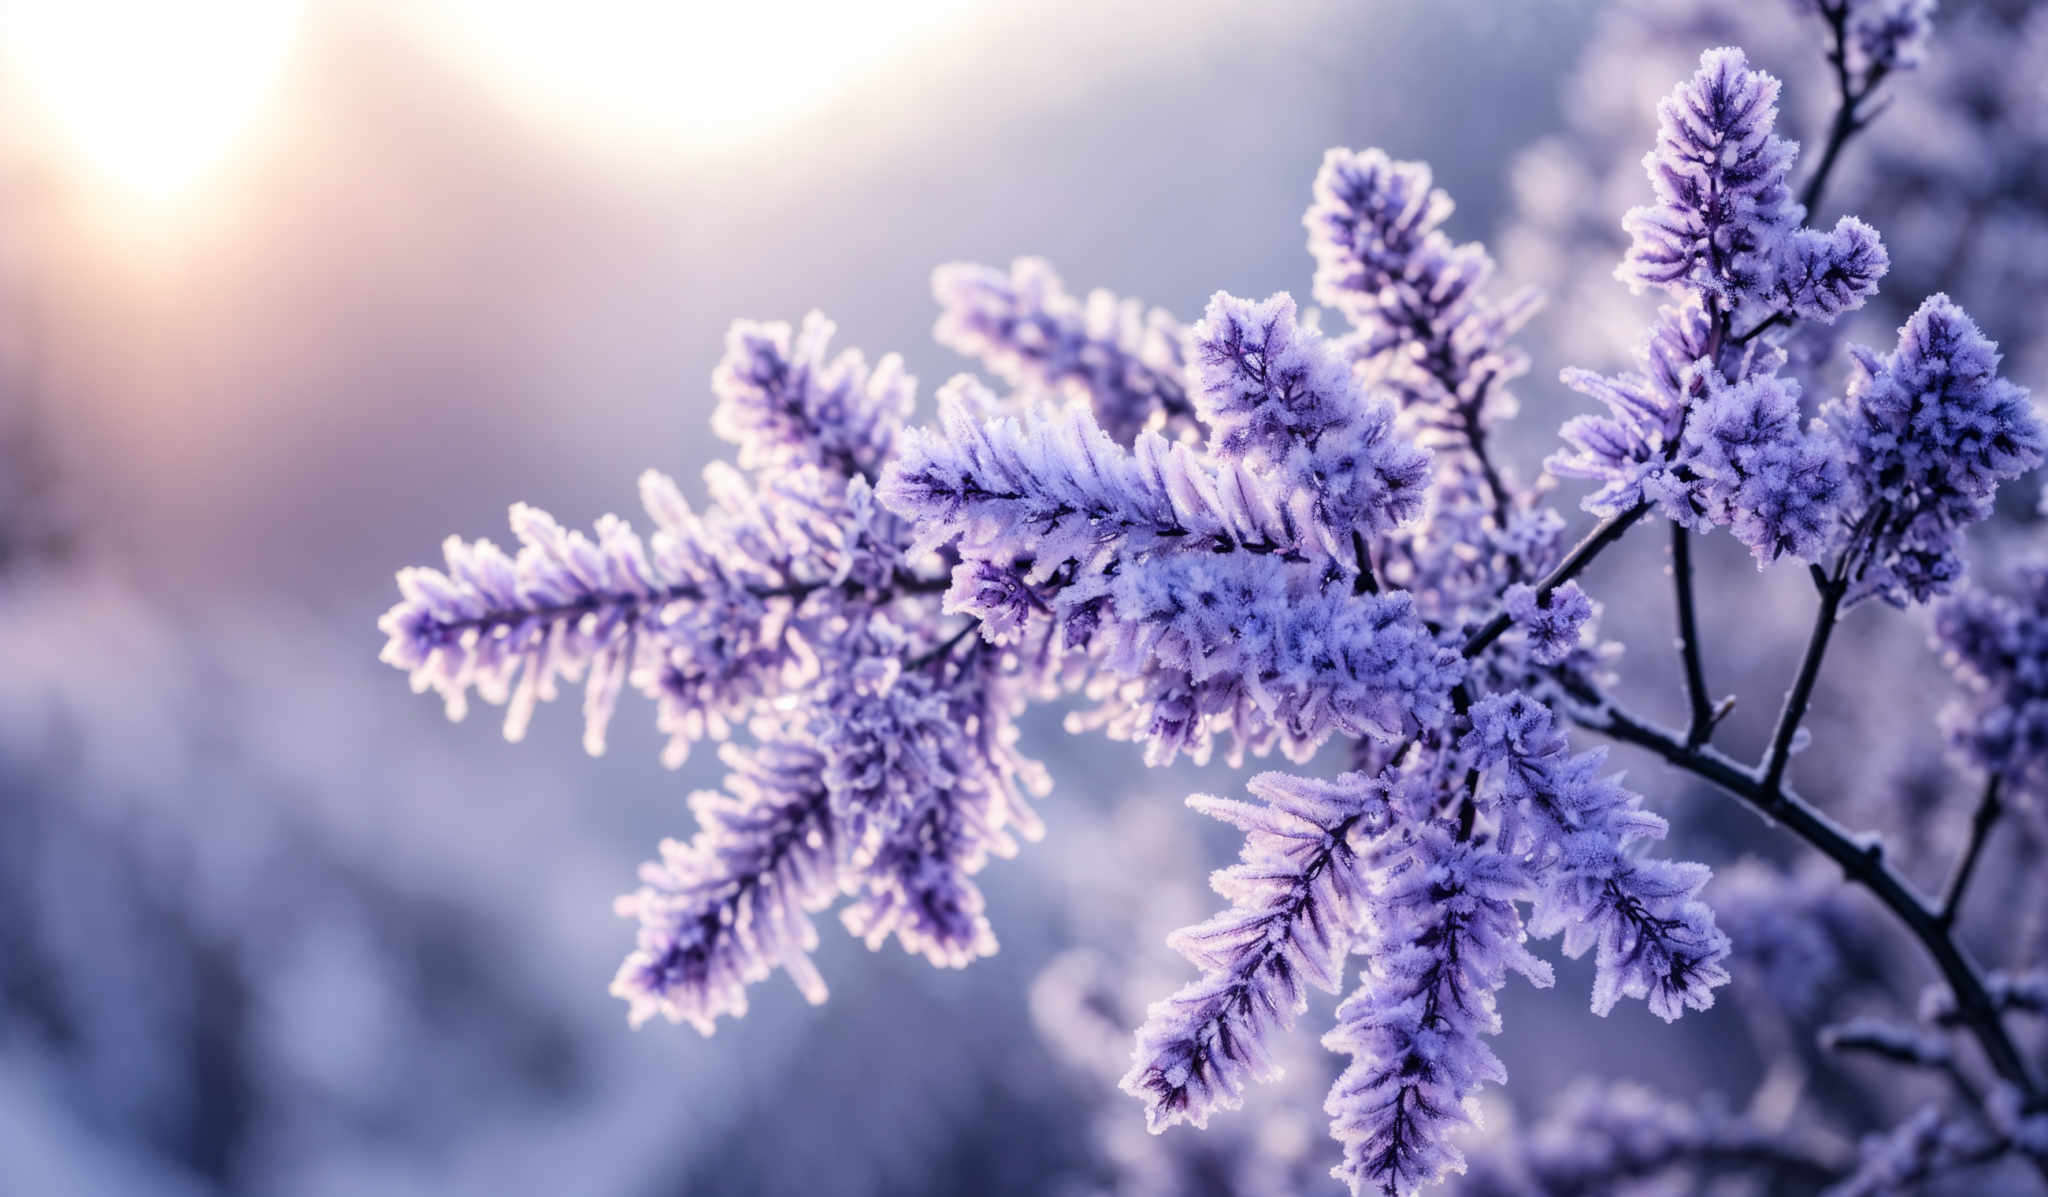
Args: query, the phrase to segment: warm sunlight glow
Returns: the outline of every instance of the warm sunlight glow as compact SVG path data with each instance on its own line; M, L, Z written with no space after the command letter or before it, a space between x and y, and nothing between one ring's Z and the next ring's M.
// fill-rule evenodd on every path
M684 151L729 146L771 130L822 106L852 82L886 69L909 53L959 26L972 8L970 0L669 0L452 0L412 10L442 42L483 67L519 102L595 141L641 149L651 143Z
M292 43L301 5L291 0L10 0L0 4L0 62L11 88L7 94L32 117L32 130L53 135L58 149L96 178L138 198L159 200L177 195L215 166L264 101L280 73Z

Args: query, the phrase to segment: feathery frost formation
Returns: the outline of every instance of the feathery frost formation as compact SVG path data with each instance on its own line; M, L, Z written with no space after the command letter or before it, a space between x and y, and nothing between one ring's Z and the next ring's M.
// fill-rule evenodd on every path
M1703 54L1699 72L1662 105L1659 147L1644 160L1659 201L1629 214L1633 243L1621 272L1628 282L1671 290L1681 305L1662 311L1643 348L1644 371L1610 378L1568 369L1565 383L1606 405L1609 415L1575 417L1562 431L1569 448L1550 459L1553 472L1602 482L1586 507L1608 516L1646 501L1688 528L1727 526L1763 565L1785 555L1817 564L1840 551L1851 603L1875 595L1901 605L1943 594L1961 573L1958 530L1985 517L1996 486L2040 465L2045 435L2023 389L1997 376L1999 353L1946 295L1931 296L1901 329L1896 351L1883 357L1859 348L1846 394L1807 420L1797 382L1780 374L1787 357L1759 335L1800 321L1830 323L1872 295L1890 260L1874 229L1846 216L1828 233L1797 227L1803 211L1790 199L1788 180L1796 148L1772 134L1779 85L1732 49Z
M1998 349L1945 294L1928 298L1900 330L1896 349L1882 357L1860 346L1853 351L1857 368L1844 397L1825 410L1846 458L1854 513L1865 545L1859 577L1867 590L1894 603L1921 602L1947 591L1961 574L1960 532L1987 517L1998 485L2039 467L2048 438L2025 390L1998 375Z
M1369 397L1340 354L1298 323L1294 301L1283 292L1259 304L1218 293L1190 338L1196 409L1209 428L1213 453L1218 460L1241 464L1271 480L1279 493L1297 498L1328 546L1338 551L1346 532L1370 536L1385 532L1420 515L1430 466L1428 453L1397 438L1390 407Z
M1963 691L1941 714L1951 744L1975 767L2038 791L2048 779L2048 565L2036 562L2016 570L2016 592L2011 598L1970 585L1935 607L1935 637Z
M1307 985L1335 993L1342 984L1344 959L1354 944L1368 887L1354 843L1384 833L1392 816L1381 780L1350 773L1326 782L1267 772L1251 779L1247 787L1263 806L1201 795L1190 799L1193 808L1244 830L1246 841L1240 863L1215 874L1214 885L1234 905L1206 922L1177 931L1170 943L1204 972L1201 977L1154 1007L1140 1032L1135 1064L1122 1086L1147 1100L1149 1122L1155 1130L1184 1121L1203 1128L1213 1110L1238 1106L1247 1081L1273 1078L1266 1035L1288 1029L1307 1005Z
M1090 403L1100 424L1119 440L1126 441L1140 429L1159 423L1183 428L1191 413L1183 379L1183 327L1167 313L1098 289L1081 302L1067 293L1049 263L1026 257L1014 262L1009 272L969 263L948 264L934 271L933 290L942 311L934 333L938 342L982 361L994 374L1016 387L1064 392Z
M1279 746L1300 760L1335 733L1393 737L1443 720L1464 664L1417 613L1409 595L1359 593L1367 568L1355 546L1418 516L1425 501L1429 455L1397 438L1386 403L1369 398L1320 339L1299 324L1285 295L1257 304L1219 295L1189 340L1193 402L1217 430L1207 451L1145 429L1128 448L1104 431L1085 407L1028 400L1012 412L971 381L956 382L942 398L939 427L909 434L879 493L928 542L959 554L947 610L976 617L992 639L1024 634L1080 656L1102 706L1093 721L1118 737L1147 743L1147 760L1164 763L1182 751L1205 760L1217 735L1228 735L1233 759Z
M1758 297L1772 285L1787 234L1798 227L1805 213L1790 191L1789 174L1799 147L1774 133L1781 84L1769 75L1751 69L1741 49L1721 48L1703 53L1698 72L1658 106L1658 143L1643 159L1656 202L1627 212L1623 224L1634 240L1616 275L1636 290L1648 287L1696 290L1725 304Z
M1509 975L1552 983L1534 940L1593 958L1592 1011L1637 998L1667 1022L1712 1005L1735 950L1701 896L1708 869L1647 854L1669 826L1606 769L1605 748L1572 751L1571 722L1636 742L1780 815L1926 933L1946 919L1782 785L1831 620L1862 597L1922 602L1955 586L1962 530L1987 515L1997 486L2041 464L2044 435L2022 389L1998 377L1998 351L1946 296L1927 299L1887 356L1859 350L1846 393L1813 413L1785 340L1865 306L1891 261L1875 229L1852 215L1813 229L1791 185L1797 147L1774 132L1781 85L1735 49L1714 49L1660 106L1649 204L1629 212L1621 280L1665 293L1632 372L1562 376L1606 411L1569 420L1547 472L1598 484L1583 505L1606 523L1570 550L1546 485L1519 487L1490 451L1528 358L1511 340L1538 307L1533 291L1496 295L1488 252L1444 233L1452 205L1423 164L1338 148L1325 157L1304 219L1318 298L1352 327L1326 338L1284 292L1259 301L1217 292L1195 326L1101 291L1076 301L1042 261L938 269L939 341L980 359L1013 393L964 375L941 387L933 425L905 428L915 389L898 359L829 352L830 323L735 324L714 379L714 430L737 446L736 464L711 467L702 511L660 474L642 480L651 536L608 516L589 535L515 507L516 552L451 539L444 568L402 571L384 655L460 717L471 694L506 707L510 737L566 683L582 683L592 752L626 686L651 699L673 763L711 739L732 772L724 790L694 796L695 835L667 842L617 909L640 929L613 985L636 1023L658 1013L708 1032L774 970L820 1001L814 917L837 901L849 932L957 968L996 949L978 871L1040 832L1027 799L1045 780L1015 749L1015 721L1028 702L1084 695L1068 726L1142 744L1147 763L1283 754L1300 765L1341 737L1353 770L1328 778L1261 772L1244 800L1196 796L1189 805L1244 832L1241 860L1211 878L1227 908L1170 939L1198 975L1148 1010L1123 1082L1155 1131L1237 1107L1319 992L1343 995L1322 1044L1349 1061L1324 1102L1351 1192L1403 1197L1461 1170L1481 1088L1507 1080L1490 1042ZM1726 527L1763 566L1787 557L1810 563L1824 599L1822 628L1765 762L1747 770L1706 749L1716 718L1687 639L1692 727L1673 738L1614 709L1594 594L1577 579L1592 557L1650 512L1690 533ZM1954 746L1982 771L2032 787L2048 770L2048 570L2034 570L2019 601L1967 589L1937 608L1937 634L1968 692L1946 716ZM1566 1112L1582 1143L1480 1168L1476 1191L1533 1192L1729 1162L1833 1179L1847 1166L1732 1119L1684 1115L1626 1093L1586 1097ZM1950 1166L1978 1130L1997 1151L2033 1152L2048 1135L2027 1070L2003 1068L1970 1129L1938 1115L1871 1142L1847 1192ZM1951 968L1923 1029L1845 1021L1828 1045L1922 1068L1954 1065L1947 1035L2045 1004L2037 977L1987 982ZM1820 926L1825 896L1751 870L1727 888L1788 1006L1824 1004L1810 965L1847 954ZM1835 37L1843 87L1867 87L1920 59L1931 5L1916 0L1812 0ZM1864 115L1848 94L1820 174ZM1682 629L1691 638L1690 578L1678 572Z
M1514 414L1514 400L1503 387L1527 371L1528 358L1510 339L1542 305L1539 292L1524 288L1502 299L1487 292L1496 267L1483 247L1475 243L1453 243L1440 227L1455 206L1448 194L1432 186L1432 173L1425 163L1395 161L1377 149L1355 151L1330 149L1315 180L1312 204L1304 218L1316 267L1314 293L1318 301L1343 313L1357 331L1345 344L1366 380L1395 394L1431 443L1483 440L1486 425Z
M972 874L1038 831L1023 788L1041 783L1034 765L1014 753L1012 724L1022 693L987 651L953 637L939 608L945 577L912 547L908 526L877 504L868 479L891 454L914 386L892 357L871 371L856 352L826 357L831 325L814 314L795 335L787 325L738 323L714 376L716 432L737 445L740 468L718 463L705 472L714 504L695 511L672 481L650 471L641 494L655 532L645 539L612 516L586 536L523 504L512 510L518 553L451 539L445 568L401 572L402 602L384 617L385 659L443 696L452 717L461 717L471 693L507 708L507 737L520 738L537 703L556 697L563 682L583 681L587 748L596 753L625 685L651 699L675 765L695 743L749 728L752 744L727 743L728 792L696 796L697 835L686 843L671 840L618 910L640 924L638 944L613 983L638 1023L656 1012L709 1033L718 1016L744 1012L746 987L781 967L813 1001L825 991L807 956L817 939L809 916L844 894L846 926L874 946L889 938L941 965L960 966L996 947Z

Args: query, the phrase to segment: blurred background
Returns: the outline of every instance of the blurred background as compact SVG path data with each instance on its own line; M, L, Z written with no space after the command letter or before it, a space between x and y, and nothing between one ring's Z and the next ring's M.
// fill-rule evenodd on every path
M1127 746L1063 736L1051 711L1026 740L1056 776L1047 841L985 875L1002 954L957 974L828 933L820 959L834 997L813 1009L778 978L712 1040L666 1024L631 1033L606 984L631 935L609 908L661 836L688 834L684 795L719 779L714 753L664 772L652 728L622 717L606 759L584 758L573 711L545 711L525 744L502 744L491 712L457 726L375 659L395 568L433 559L444 534L501 536L507 503L530 500L574 525L628 505L645 466L688 478L715 456L707 378L730 318L836 317L842 344L903 353L927 392L967 363L929 341L933 265L1044 254L1077 290L1103 285L1192 318L1212 290L1308 292L1300 214L1323 149L1342 143L1428 159L1460 205L1452 231L1501 245L1507 279L1553 288L1508 451L1529 478L1574 400L1553 381L1558 365L1620 366L1642 320L1610 272L1660 95L1706 46L1737 35L1791 82L1787 119L1811 131L1828 101L1817 36L1771 5L1383 0L1275 5L928 0L635 3L466 0L9 0L0 14L0 688L0 1194L1232 1192L1251 1183L1201 1152L1253 1151L1308 1179L1328 1167L1311 1014L1297 1072L1210 1141L1185 1131L1147 1142L1137 1104L1112 1091L1138 1011L1186 979L1161 937L1210 909L1205 877L1234 850L1179 804L1190 789L1237 790L1228 769L1145 772ZM1556 992L1512 991L1495 1128L1529 1116L1576 1075L1635 1076L1745 1106L1772 1072L1739 1001L1670 1033L1632 1005L1603 1022L1584 1013L1585 969L1565 968ZM1722 690L1760 679L1730 738L1755 743L1807 619L1801 576L1754 578L1739 547L1715 538L1706 572L1745 602L1713 604ZM1912 78L1838 194L1910 177L1916 122L1947 120L2005 147L2013 105L2040 142L2041 92L1952 103L1939 62ZM1924 269L2019 351L2043 339L2009 254L1973 273L1964 248L1935 251ZM1609 625L1643 646L1624 672L1668 673L1658 543L1604 566ZM1726 861L1765 843L1754 821L1639 765L1660 809L1699 825L1684 854ZM1842 693L1932 661L1911 624L1827 679ZM1982 206L2042 235L2040 153ZM1899 763L1852 725L1841 790L1894 786ZM1928 739L1935 695L1892 712L1900 732ZM1919 226L1952 230L1938 173ZM1951 844L1966 812L1946 808L1928 842ZM1114 1033L1089 1041L1080 1009L1101 1011Z

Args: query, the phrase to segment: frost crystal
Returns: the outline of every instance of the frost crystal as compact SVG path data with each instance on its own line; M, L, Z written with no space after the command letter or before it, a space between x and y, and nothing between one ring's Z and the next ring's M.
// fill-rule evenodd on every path
M1327 1098L1333 1133L1344 1146L1344 1160L1333 1172L1356 1193L1406 1194L1465 1166L1462 1152L1447 1140L1450 1132L1476 1123L1472 1097L1484 1083L1504 1083L1506 1070L1483 1039L1501 1029L1494 998L1512 970L1540 985L1550 984L1550 968L1527 952L1515 900L1527 889L1529 877L1516 859L1469 841L1461 841L1444 825L1427 825L1414 829L1408 849L1373 896L1376 931L1364 984L1337 1009L1337 1026L1324 1039L1328 1047L1355 1057Z
M2047 437L2024 389L1998 376L1998 349L1945 294L1925 301L1901 329L1895 350L1882 357L1863 347L1853 351L1858 368L1845 397L1824 409L1846 464L1852 522L1862 560L1860 593L1875 594L1895 604L1923 602L1950 589L1963 570L1957 542L1962 529L1987 517L1997 486L2040 466Z
M1528 288L1499 299L1487 294L1495 264L1481 245L1453 243L1439 227L1453 209L1449 195L1433 187L1431 172L1424 162L1396 162L1379 150L1329 150L1315 182L1313 203L1304 218L1316 268L1315 297L1343 313L1358 330L1348 347L1373 385L1394 392L1419 425L1453 443L1477 444L1492 421L1513 414L1514 404L1504 387L1527 370L1527 356L1508 342L1540 307L1540 294Z
M2048 565L2035 563L2018 570L2018 593L2011 599L1968 585L1935 608L1934 636L1964 691L1943 710L1942 720L1952 745L1976 767L2037 789L2048 779Z
M1090 402L1101 425L1116 439L1127 442L1140 429L1159 421L1184 423L1192 412L1184 389L1182 347L1185 331L1169 314L1097 289L1082 303L1067 293L1049 264L1036 258L1017 259L1008 272L969 263L942 265L933 274L933 292L943 310L934 334L942 344L980 359L1000 377L1014 385L1066 391Z
M1749 548L1761 567L1783 555L1816 562L1831 545L1843 489L1843 472L1818 428L1803 428L1797 383L1773 376L1756 376L1731 385L1709 374L1707 393L1688 421L1677 463L1698 480L1688 495L1696 510L1710 523L1726 526Z
M1171 941L1204 975L1150 1009L1123 1089L1147 1101L1149 1123L1155 1131L1182 1121L1205 1127L1211 1110L1238 1106L1247 1080L1272 1077L1265 1036L1289 1028L1306 1005L1306 985L1334 993L1341 984L1344 957L1351 947L1366 885L1351 841L1383 831L1390 817L1381 781L1352 773L1325 783L1270 772L1253 777L1248 787L1264 806L1198 795L1189 805L1246 832L1241 863L1217 872L1212 883L1232 907L1207 921L1177 932Z
M1583 628L1595 612L1593 601L1574 583L1567 583L1544 596L1527 583L1515 583L1503 593L1503 609L1525 632L1533 659L1541 664L1554 665L1565 660L1579 647Z
M1243 463L1272 481L1281 493L1304 499L1309 515L1333 545L1352 531L1375 536L1419 515L1430 462L1428 453L1395 437L1391 408L1366 396L1337 352L1297 323L1294 301L1283 292L1259 304L1218 293L1190 338L1196 410L1211 429L1211 451L1218 461Z
M1237 1106L1253 1081L1272 1079L1311 988L1339 993L1350 955L1361 965L1322 1043L1349 1059L1324 1104L1351 1191L1403 1197L1462 1169L1482 1087L1507 1079L1490 1044L1509 974L1551 983L1532 941L1593 958L1591 1008L1602 1016L1630 997L1666 1021L1712 1006L1732 947L1701 896L1708 869L1645 852L1669 827L1565 729L1593 729L1718 785L1822 851L1827 877L1738 868L1724 888L1752 961L1794 1016L1839 1018L1825 1045L1955 1076L1977 1116L1931 1111L1867 1141L1855 1172L1828 1150L1623 1088L1580 1096L1506 1164L1481 1164L1474 1192L1560 1193L1739 1167L1848 1194L1919 1184L1949 1169L2048 1149L2039 1085L2000 1019L2048 1009L2042 975L1977 971L1950 926L2000 806L1991 787L1939 905L1888 864L1876 837L1839 826L1784 782L1841 604L1877 594L1903 606L1954 588L1963 529L1989 515L1997 486L2041 464L2048 437L1991 343L1945 295L1926 300L1885 357L1861 349L1847 394L1809 418L1823 328L1876 297L1893 252L1857 217L1811 230L1788 184L1797 148L1774 133L1780 86L1736 49L1714 49L1660 106L1649 203L1627 214L1623 281L1665 293L1631 372L1564 371L1564 382L1605 409L1571 419L1547 472L1596 484L1584 505L1604 522L1574 546L1544 484L1519 488L1490 450L1528 359L1511 341L1537 307L1533 293L1494 294L1492 257L1443 231L1453 206L1424 165L1369 150L1327 154L1305 219L1318 299L1352 326L1328 339L1285 292L1259 301L1217 292L1195 326L1100 291L1077 301L1041 261L937 270L938 336L1011 384L1005 395L966 375L941 388L935 424L905 428L915 389L898 360L830 350L831 323L735 324L714 377L714 429L738 449L707 472L701 509L661 474L642 479L649 534L609 515L583 533L525 505L513 509L514 550L451 539L443 567L403 570L383 656L460 717L472 695L505 707L511 738L567 683L583 685L587 745L596 752L625 688L651 700L673 764L700 740L722 741L726 789L694 796L695 834L668 842L617 907L639 933L612 986L636 1024L658 1014L709 1032L775 970L821 1001L814 917L837 902L851 934L957 968L996 950L980 870L1041 831L1027 798L1045 779L1015 748L1026 703L1080 694L1067 726L1140 743L1147 763L1280 753L1305 766L1334 738L1353 769L1329 779L1261 772L1244 800L1196 796L1189 805L1243 832L1241 858L1211 879L1227 908L1170 938L1197 975L1148 1011L1122 1083L1156 1131ZM1705 688L1689 569L1675 570L1691 726L1670 734L1615 706L1586 565L1646 514L1694 531L1726 527L1761 566L1788 557L1812 563L1822 616L1766 756L1752 768L1709 746L1721 711ZM2048 567L2029 568L2014 599L1965 588L1935 609L1935 634L1964 690L1943 718L1960 756L2017 791L2048 781ZM1920 60L1932 5L1922 0L1813 0L1829 32L1843 107L1806 193L1815 196L1877 81ZM1873 955L1835 902L1843 875L1874 892L1943 967L1915 1029L1845 1009L1845 975ZM1960 1069L1990 1064L1996 1084L1978 1087ZM1063 1010L1087 1001L1069 976Z
M738 462L744 468L794 468L812 464L845 476L873 476L890 451L894 437L913 405L916 381L903 373L901 358L890 354L871 370L859 351L848 350L828 360L827 347L835 326L821 314L813 311L794 335L787 324L738 321L730 329L726 354L714 372L712 386L720 401L712 415L713 431L739 447Z
M1793 199L1787 181L1797 146L1774 135L1780 83L1767 74L1751 69L1742 50L1723 47L1703 53L1697 73L1659 105L1658 146L1643 159L1657 202L1630 210L1623 221L1634 242L1616 275L1633 287L1693 287L1728 302L1755 295L1771 284L1782 239L1799 224L1803 211Z

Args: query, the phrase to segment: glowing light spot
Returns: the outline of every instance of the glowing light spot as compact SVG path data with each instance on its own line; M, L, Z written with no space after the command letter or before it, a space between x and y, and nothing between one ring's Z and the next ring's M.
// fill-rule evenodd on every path
M289 0L12 0L0 7L0 64L11 100L28 116L31 134L43 133L86 174L135 198L158 201L178 195L215 167L273 90L291 50L303 6Z
M638 0L451 0L414 9L410 15L437 41L478 66L513 100L575 130L585 141L642 151L653 145L682 151L728 147L774 130L827 104L850 84L881 71L962 24L974 8L968 0L722 0L655 3Z

